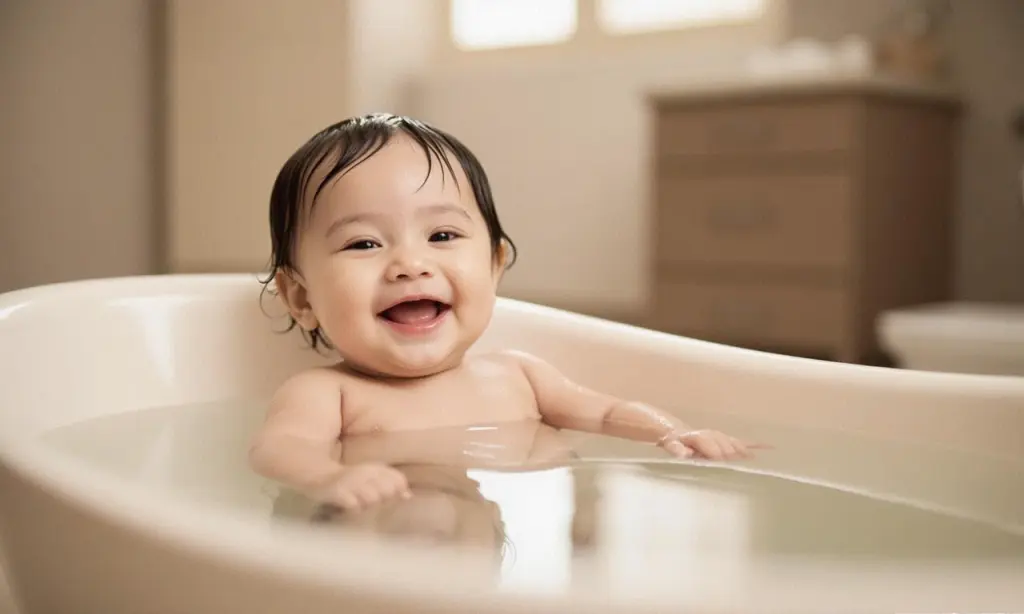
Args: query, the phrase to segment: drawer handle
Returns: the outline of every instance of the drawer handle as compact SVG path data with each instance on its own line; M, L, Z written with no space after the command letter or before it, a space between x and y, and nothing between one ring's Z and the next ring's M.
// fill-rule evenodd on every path
M777 207L760 204L738 203L721 203L710 208L707 215L707 222L710 229L721 232L740 232L765 231L775 224Z

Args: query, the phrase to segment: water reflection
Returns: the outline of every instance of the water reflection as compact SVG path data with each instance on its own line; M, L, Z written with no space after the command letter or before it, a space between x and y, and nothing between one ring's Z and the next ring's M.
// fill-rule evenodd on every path
M616 585L634 586L659 552L667 555L666 563L698 566L700 554L714 548L741 551L749 547L746 501L741 495L713 491L660 475L639 464L592 462L576 454L572 435L540 423L528 422L467 428L370 434L345 439L338 454L342 463L383 462L404 473L413 495L410 499L397 498L355 511L306 501L291 491L282 491L275 503L275 515L321 527L337 527L367 531L391 538L481 550L490 554L505 587L557 591L566 589L582 565Z
M405 473L416 496L351 513L320 506L254 474L245 462L248 442L263 418L263 401L235 400L148 409L104 416L52 430L42 439L80 462L117 477L132 488L158 490L198 506L244 511L260 517L300 523L314 531L361 530L391 539L482 551L494 566L484 572L509 591L558 593L582 585L589 593L645 595L658 591L726 597L745 581L753 565L772 557L811 557L816 560L890 564L921 559L965 562L968 558L1024 560L1024 499L1019 488L1020 462L938 448L869 439L847 433L776 427L721 415L694 415L694 421L757 440L777 443L776 448L748 461L724 463L673 460L656 447L619 439L557 430L534 422L347 437L337 452L342 463L385 462Z
M413 496L409 499L394 499L358 510L343 510L330 505L319 506L311 517L312 522L319 524L333 524L373 530L382 534L424 541L462 544L489 549L500 549L506 542L506 532L499 505L485 497L478 481L473 479L465 469L433 465L405 465L400 468L407 479Z
M1020 557L1024 551L1024 536L1007 533L994 526L885 500L767 474L753 463L714 463L672 460L652 447L557 430L532 422L401 433L381 433L345 439L339 453L342 463L385 462L406 474L414 497L392 500L356 512L312 504L287 491L276 500L274 515L304 522L319 529L342 528L368 531L385 537L483 551L490 557L500 586L517 590L560 592L575 584L597 582L611 594L632 592L652 581L652 568L679 570L672 589L727 597L747 576L755 560L762 555L808 555L860 560L960 559L974 557ZM617 446L630 446L620 454L608 454Z

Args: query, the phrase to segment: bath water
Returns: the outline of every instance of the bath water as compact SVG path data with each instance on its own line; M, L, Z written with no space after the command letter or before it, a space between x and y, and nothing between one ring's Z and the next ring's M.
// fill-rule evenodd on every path
M502 583L523 588L558 590L576 581L583 567L602 576L605 587L628 586L654 564L708 572L704 561L709 552L738 574L745 561L761 555L803 555L866 560L957 559L1024 556L1024 494L1009 486L1024 467L1013 461L926 446L908 446L846 433L795 429L723 415L686 412L688 422L774 445L751 460L723 463L673 460L654 446L595 435L558 431L536 424L493 425L356 438L346 445L347 455L391 463L407 474L414 496L408 500L381 504L354 514L319 505L250 471L246 463L247 443L264 416L265 400L242 399L226 402L142 410L102 417L48 431L44 440L80 460L142 487L160 489L199 505L229 507L326 532L341 527L374 532L383 539L412 539L491 550L500 564ZM714 569L714 578L726 583L730 569Z

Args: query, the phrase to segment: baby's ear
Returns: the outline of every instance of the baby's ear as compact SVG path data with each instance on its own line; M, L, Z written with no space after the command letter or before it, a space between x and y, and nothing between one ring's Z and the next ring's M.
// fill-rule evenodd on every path
M275 275L274 282L279 295L294 320L305 330L311 331L318 327L318 322L308 298L308 292L302 283L292 275L280 269Z
M510 261L511 248L507 241L503 240L499 244L497 251L494 255L493 264L496 281L500 281Z

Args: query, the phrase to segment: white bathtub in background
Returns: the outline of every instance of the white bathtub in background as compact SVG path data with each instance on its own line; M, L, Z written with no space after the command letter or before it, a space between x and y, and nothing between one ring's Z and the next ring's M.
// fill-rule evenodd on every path
M881 341L902 367L910 369L960 373L1003 375L1024 377L1024 305L989 303L952 302L914 306L883 313L879 320L878 331Z
M11 583L27 614L54 612L196 614L230 612L530 613L693 612L713 610L756 612L869 611L1010 611L1024 604L1021 560L885 565L873 560L761 557L738 569L709 555L683 570L662 561L680 560L655 551L630 561L630 584L618 586L584 575L553 592L501 591L481 578L480 558L440 548L423 549L353 533L316 534L300 526L271 526L267 517L202 505L133 484L57 450L39 437L50 429L135 409L268 395L285 376L321 360L262 313L255 275L213 275L114 279L41 287L0 296L0 534ZM503 299L481 348L513 346L545 356L580 381L628 398L732 420L764 420L796 433L800 445L764 453L765 467L794 480L827 482L856 489L889 491L924 504L965 510L1018 530L1024 529L1024 498L1019 482L1024 459L1024 380L869 368L758 353L666 335ZM736 576L736 587L725 604L693 580L719 569ZM875 444L861 455L835 446L855 435ZM745 512L725 506L732 523ZM671 515L660 509L657 522L671 522ZM873 457L883 447L888 458Z

